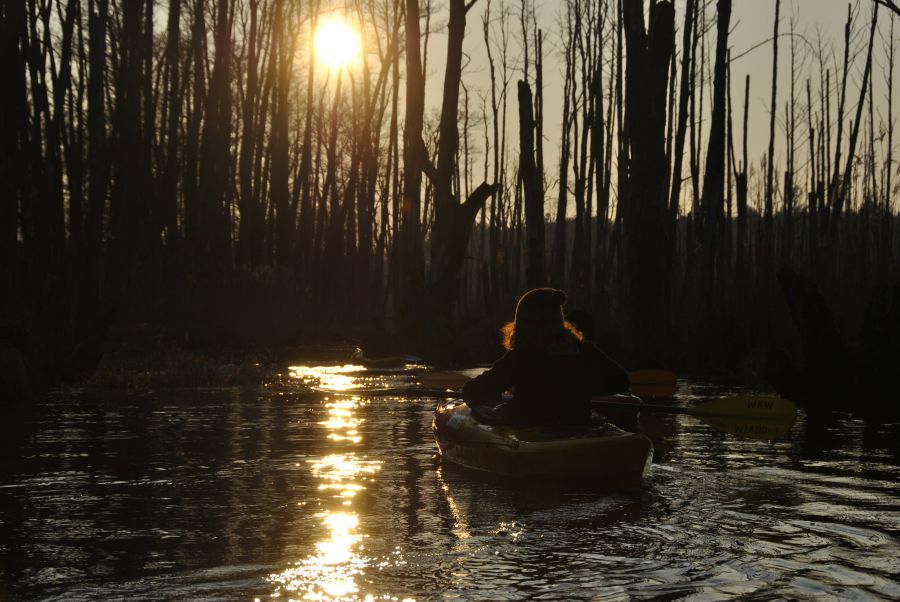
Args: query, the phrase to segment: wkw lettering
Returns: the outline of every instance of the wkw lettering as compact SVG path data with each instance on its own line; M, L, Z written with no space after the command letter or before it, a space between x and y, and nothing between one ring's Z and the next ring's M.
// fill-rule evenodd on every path
M764 399L749 399L747 402L747 406L749 409L753 409L772 410L774 405L773 401Z

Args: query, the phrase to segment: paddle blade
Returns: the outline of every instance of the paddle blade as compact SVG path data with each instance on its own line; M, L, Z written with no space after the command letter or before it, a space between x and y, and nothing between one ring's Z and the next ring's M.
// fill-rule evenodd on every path
M740 438L767 441L777 440L790 431L796 420L783 417L772 419L766 419L720 416L698 416L700 420L716 429Z
M388 397L429 398L453 398L458 397L459 393L447 389L441 388L401 387L373 388L359 388L339 390L330 389L319 387L313 387L313 390L322 393L333 395L343 395L367 397L373 397L377 396Z
M677 388L676 381L676 377L673 372L664 370L643 369L630 372L629 377L631 384L630 389L632 393L641 397L651 399L660 399L674 396Z
M434 371L436 372L426 372L419 375L418 379L422 386L431 388L452 389L459 389L471 378L464 374L456 372Z
M693 406L689 410L690 414L699 417L717 416L722 417L738 417L762 420L779 420L793 422L796 417L796 405L792 402L782 398L758 396L735 396L724 398L715 399Z

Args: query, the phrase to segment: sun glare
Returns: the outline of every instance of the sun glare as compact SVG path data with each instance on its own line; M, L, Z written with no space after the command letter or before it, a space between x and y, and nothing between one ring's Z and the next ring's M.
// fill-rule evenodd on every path
M361 42L359 33L349 21L342 17L336 15L326 18L318 23L315 34L315 44L316 60L326 66L335 69L351 66L361 52Z

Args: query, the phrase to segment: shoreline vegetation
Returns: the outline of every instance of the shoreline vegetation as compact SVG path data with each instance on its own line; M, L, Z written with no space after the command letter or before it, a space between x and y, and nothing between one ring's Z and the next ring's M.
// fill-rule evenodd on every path
M567 291L570 309L585 309L595 317L598 343L630 369L655 367L755 384L768 380L808 395L804 381L829 381L836 369L813 351L822 332L856 370L843 384L862 378L861 361L890 366L900 347L900 296L890 297L900 279L900 248L893 104L896 5L883 1L850 4L842 39L798 43L803 17L772 1L772 73L738 75L729 48L732 0L651 1L567 0L552 28L539 19L536 0L449 0L441 6L410 0L349 1L346 14L327 0L296 3L285 0L32 0L7 4L0 12L6 90L0 102L0 395L24 397L56 383L250 382L261 366L286 359L285 351L362 338L379 321L396 340L399 352L426 357L438 365L486 363L499 356L498 333L522 291L547 284ZM324 15L346 18L367 50L341 67L316 61L315 24ZM768 124L749 123L750 87L771 81ZM560 69L563 101L560 115L546 112L544 72ZM466 67L471 44L487 57L481 80ZM747 148L750 127L768 130L768 148ZM441 99L425 101L426 77L443 77ZM446 64L433 65L434 45L446 46ZM558 137L559 156L545 154L545 140ZM778 78L788 56L789 78Z

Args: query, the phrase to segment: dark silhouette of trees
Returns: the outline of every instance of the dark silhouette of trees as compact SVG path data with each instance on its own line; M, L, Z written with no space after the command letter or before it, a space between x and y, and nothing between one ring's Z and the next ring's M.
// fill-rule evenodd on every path
M560 7L558 31L549 31L532 0L449 1L445 8L416 0L371 0L351 2L260 0L25 0L0 7L3 93L0 131L0 320L25 326L35 339L45 374L59 376L94 356L113 317L122 330L146 322L181 343L285 343L328 334L351 335L377 316L399 332L402 345L439 356L464 356L473 325L500 323L523 288L551 284L568 289L573 303L595 310L600 328L630 365L745 366L788 327L773 273L782 262L810 275L845 315L860 315L868 289L899 276L892 100L895 2L875 0L869 29L849 11L835 74L826 42L799 44L792 19L790 97L778 102L777 51L783 37L780 0L760 4L775 16L772 74L747 74L729 46L731 2L667 1L569 0ZM365 49L352 65L336 68L318 58L312 35L323 20L337 16L352 22ZM767 149L753 149L749 141L751 80L770 86ZM428 47L434 28L446 28L447 53L441 81L426 86ZM467 17L481 11L479 55L465 55ZM506 116L514 75L518 81L516 120ZM889 90L882 101L873 69L882 63ZM557 91L543 80L551 61L561 80ZM890 9L890 28L878 19L878 6Z

